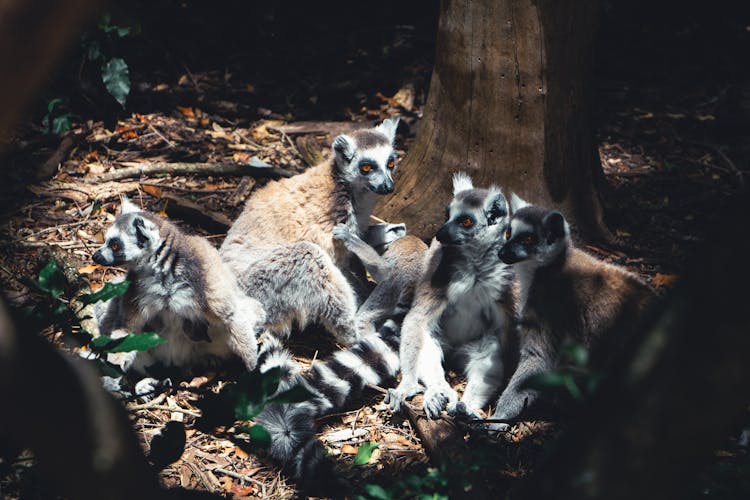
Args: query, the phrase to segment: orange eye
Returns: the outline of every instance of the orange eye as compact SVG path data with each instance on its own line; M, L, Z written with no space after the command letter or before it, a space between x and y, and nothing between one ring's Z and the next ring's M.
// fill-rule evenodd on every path
M395 166L395 160L391 159L390 159L387 164L387 168L389 169L393 169Z
M532 235L528 235L523 237L520 241L522 245L526 246L530 246L534 244L535 244L535 239Z
M511 237L512 233L510 228L507 228L505 231L504 235L506 240L509 240Z
M473 221L468 217L466 217L462 219L461 224L463 227L468 228L472 226L473 226Z
M373 168L371 164L365 163L360 165L360 171L364 173L369 173Z
M120 249L120 245L116 243L110 243L109 247L114 251L118 251Z

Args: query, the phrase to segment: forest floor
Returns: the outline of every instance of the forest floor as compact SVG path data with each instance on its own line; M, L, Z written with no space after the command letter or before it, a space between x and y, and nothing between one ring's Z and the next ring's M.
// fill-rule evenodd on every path
M407 154L418 127L430 65L419 60L411 65L413 81L351 98L354 104L318 114L316 108L275 111L275 105L290 85L270 92L269 103L263 102L269 87L226 70L190 71L168 78L158 73L135 75L133 87L139 89L133 111L106 122L94 116L77 116L70 131L61 136L45 134L33 119L22 126L6 154L0 218L0 279L6 299L16 307L30 306L37 297L17 279L34 276L51 255L70 264L96 289L123 271L94 265L91 259L124 194L143 208L177 221L184 229L204 235L218 247L229 223L238 216L247 197L270 180L251 175L222 175L211 172L218 164L246 165L263 162L296 174L324 158L335 133L398 114L405 119L397 141L399 156ZM597 86L599 152L606 180L605 201L608 225L619 242L614 246L586 244L585 248L602 259L626 266L657 288L667 290L679 277L692 248L703 239L714 214L743 187L748 165L737 160L745 153L731 137L723 140L717 117L723 104L720 91L713 95L684 91L677 93L673 86L600 79ZM178 413L187 425L187 446L182 458L161 472L164 483L234 495L291 498L298 492L276 466L243 451L231 441L193 428L196 412L194 393L178 388L154 400L127 403L134 427L145 448L155 432ZM378 391L370 391L347 411L320 419L319 436L356 493L369 483L393 486L394 479L424 474L429 460L408 419L390 414ZM564 425L564 419L521 421L494 443L495 457L486 464L496 484L492 489L501 492L529 473L547 443ZM39 497L28 455L22 455L0 468L0 488L5 498ZM290 346L301 363L324 358L336 348L325 336L293 335ZM160 164L167 170L178 163L203 164L200 173L188 175L161 173L116 177L134 166ZM380 444L367 465L355 466L352 462L360 444L369 441ZM217 386L225 375L209 374L184 384ZM46 331L53 342L60 332Z

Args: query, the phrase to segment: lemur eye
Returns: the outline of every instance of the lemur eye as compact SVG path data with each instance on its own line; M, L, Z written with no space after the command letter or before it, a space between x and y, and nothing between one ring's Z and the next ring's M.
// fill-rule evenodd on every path
M460 222L461 225L466 228L472 227L474 223L472 219L468 217L464 217Z
M395 166L395 161L394 159L390 159L387 164L387 168L389 169L393 169Z
M531 246L535 244L536 242L536 238L532 235L526 235L520 239L520 243L525 246Z
M112 251L116 251L120 250L120 244L119 244L115 242L111 242L110 241L109 246Z
M371 164L367 163L362 163L359 168L362 173L369 173L371 170L372 172L373 167Z
M506 228L504 234L504 236L506 240L510 240L512 233L512 232L510 228Z

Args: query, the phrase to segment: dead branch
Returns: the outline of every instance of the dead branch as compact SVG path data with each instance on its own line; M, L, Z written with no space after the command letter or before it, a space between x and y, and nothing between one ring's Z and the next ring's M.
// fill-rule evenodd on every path
M447 417L435 420L428 419L425 415L418 413L410 403L404 403L403 407L409 420L414 427L427 453L434 465L447 464L463 459L471 457L471 450L463 438L463 433L457 426L453 418ZM421 396L417 396L418 400L417 404L421 404Z
M233 223L228 217L221 213L210 210L196 203L181 197L169 194L162 194L161 199L167 200L165 210L169 216L200 226L210 231L225 233Z
M305 134L324 133L332 136L350 133L356 130L373 127L378 123L377 121L355 122L337 122L315 121L308 121L304 122L297 122L289 124L268 127L271 130L276 130L283 133L292 135L297 134Z
M154 163L122 162L125 167L106 173L85 178L87 183L97 183L158 174L189 175L217 175L250 176L260 178L270 178L277 179L283 177L292 177L291 172L265 164L259 160L256 164L245 165L234 163L170 163L162 162Z
M35 175L37 181L46 180L54 176L56 173L59 166L76 144L76 135L70 134L64 137L60 142L57 148L37 171Z

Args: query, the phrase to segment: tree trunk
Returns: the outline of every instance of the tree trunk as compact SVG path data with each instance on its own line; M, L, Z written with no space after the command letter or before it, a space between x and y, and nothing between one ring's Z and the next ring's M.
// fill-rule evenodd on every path
M436 59L427 101L414 145L401 166L396 195L385 201L381 211L387 220L407 221L411 231L422 237L432 237L442 222L445 205L450 198L450 175L458 171L467 171L479 187L494 183L535 203L560 208L585 239L608 238L594 181L601 171L587 104L590 90L587 86L592 58L597 6L594 0L561 1L557 0L442 0L436 45Z

